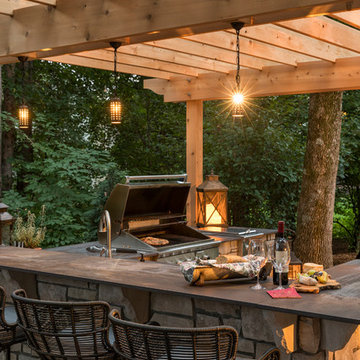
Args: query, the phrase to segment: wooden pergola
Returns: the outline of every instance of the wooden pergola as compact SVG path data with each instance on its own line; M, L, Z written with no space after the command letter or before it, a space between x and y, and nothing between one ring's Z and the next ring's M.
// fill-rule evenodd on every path
M113 55L109 41L119 41L123 43L118 52L118 71L154 78L146 80L144 87L164 96L164 101L174 102L187 101L186 125L187 129L187 172L192 185L188 207L188 218L192 224L195 220L195 187L203 181L203 145L202 141L203 101L228 98L235 82L236 62L236 35L229 23L240 20L246 24L241 31L240 47L241 53L241 84L247 96L254 97L356 89L360 89L360 0L151 0L0 0L0 64L16 62L18 56L27 56L31 59L43 59L70 64L109 70L113 70Z

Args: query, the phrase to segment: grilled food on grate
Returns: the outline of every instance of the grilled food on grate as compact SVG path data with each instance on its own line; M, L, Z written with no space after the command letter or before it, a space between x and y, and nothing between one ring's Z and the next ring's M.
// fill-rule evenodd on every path
M158 238L147 236L149 237L142 238L141 240L146 243L152 246L161 246L168 245L169 243L169 241L165 239Z

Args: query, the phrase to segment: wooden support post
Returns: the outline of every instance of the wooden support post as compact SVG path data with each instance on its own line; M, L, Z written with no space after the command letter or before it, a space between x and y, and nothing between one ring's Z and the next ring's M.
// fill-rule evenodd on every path
M203 101L199 100L194 101L187 101L186 124L186 165L188 177L188 181L191 183L191 187L187 204L187 218L189 226L194 226L196 223L196 187L203 182Z

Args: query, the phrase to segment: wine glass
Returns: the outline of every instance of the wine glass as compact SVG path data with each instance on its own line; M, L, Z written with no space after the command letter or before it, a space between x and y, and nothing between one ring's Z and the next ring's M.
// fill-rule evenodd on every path
M279 286L274 290L280 290L285 288L282 285L282 273L285 268L289 265L291 257L290 252L290 247L288 241L284 240L281 244L281 249L277 248L275 241L268 241L266 245L267 247L267 254L268 258L272 263L274 268L279 274Z
M264 242L260 240L260 241L251 240L248 246L248 250L249 260L253 267L257 276L257 281L256 285L252 286L251 289L254 290L259 290L266 289L260 284L259 279L259 275L262 268L266 265L267 259L266 254L266 250L264 244Z

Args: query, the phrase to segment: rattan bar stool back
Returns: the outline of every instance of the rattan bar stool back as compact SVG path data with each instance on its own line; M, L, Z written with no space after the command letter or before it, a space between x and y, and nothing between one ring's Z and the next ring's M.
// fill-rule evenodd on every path
M81 360L104 360L117 358L109 342L109 327L108 314L110 309L108 303L99 301L79 302L57 302L40 300L27 298L26 294L24 290L16 290L12 295L18 318L20 328L24 330L29 346L44 360L76 359Z
M115 339L114 346L115 351L119 354L121 359L135 360L146 360L150 359L167 360L191 360L195 359L200 360L230 360L235 358L237 348L238 336L235 329L227 326L223 326L208 328L169 328L165 327L133 323L128 321L122 320L118 311L114 310L110 313L109 318L112 324Z
M0 351L6 351L6 359L10 360L10 347L15 344L23 342L26 340L25 336L22 330L18 327L16 315L15 310L12 306L5 306L6 298L6 293L4 288L0 286Z

